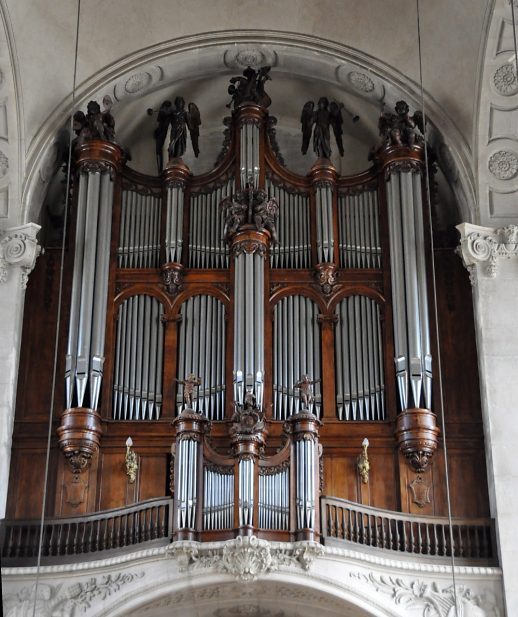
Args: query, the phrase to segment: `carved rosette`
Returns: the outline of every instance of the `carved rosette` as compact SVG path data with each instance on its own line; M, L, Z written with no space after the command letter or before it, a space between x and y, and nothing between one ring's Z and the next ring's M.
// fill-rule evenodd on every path
M338 272L336 264L332 263L323 263L315 265L315 275L322 292L325 296L329 296L332 294L337 281Z
M461 243L458 252L461 256L464 264L470 273L470 280L473 285L475 278L474 274L477 264L482 265L488 277L494 278L498 270L498 260L518 257L518 226L512 225L497 229L484 227L464 223L457 226L461 239Z
M28 281L28 277L35 265L36 261L42 250L36 238L40 228L38 224L30 223L25 225L9 228L0 232L0 283L7 282L9 270L17 267L21 269L21 288L25 291Z
M184 267L178 263L166 263L161 268L161 274L162 280L168 294L172 296L176 295L182 288L184 275Z
M92 456L96 453L99 447L102 433L101 418L97 411L87 408L81 407L68 409L61 415L61 423L57 430L58 440L58 444L64 455L74 475L76 476L89 468Z
M420 408L406 409L398 415L395 436L400 449L415 472L420 473L425 471L438 445L440 430L437 425L436 417L434 413L427 409Z
M91 140L77 147L74 152L75 160L78 169L83 172L88 173L99 173L108 172L113 177L114 172L120 172L126 157L120 146L112 142L97 140Z

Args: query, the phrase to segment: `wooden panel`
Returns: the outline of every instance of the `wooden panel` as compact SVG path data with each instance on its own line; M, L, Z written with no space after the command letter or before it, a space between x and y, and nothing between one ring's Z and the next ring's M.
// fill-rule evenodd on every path
M98 510L102 510L119 507L133 503L135 500L134 496L136 484L130 485L125 471L125 449L116 450L111 449L107 452L102 452L100 457L99 474L101 479Z
M168 474L167 461L167 455L157 456L144 456L139 457L139 501L156 497L167 496L166 490Z
M43 500L44 477L46 456L46 452L23 449L17 449L12 451L10 487L7 514L8 518L30 519L40 517ZM53 502L52 495L48 495L47 502L47 512L53 512Z

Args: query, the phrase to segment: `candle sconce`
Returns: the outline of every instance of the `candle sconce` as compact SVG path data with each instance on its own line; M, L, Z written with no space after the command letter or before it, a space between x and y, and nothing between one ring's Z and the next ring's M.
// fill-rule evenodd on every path
M368 457L368 450L369 442L367 438L364 438L362 445L362 451L357 460L357 469L363 483L366 484L369 482L369 478L370 464Z
M126 471L130 483L135 483L138 469L138 465L137 456L135 452L132 448L133 444L132 438L128 437L126 441L126 453L125 457Z

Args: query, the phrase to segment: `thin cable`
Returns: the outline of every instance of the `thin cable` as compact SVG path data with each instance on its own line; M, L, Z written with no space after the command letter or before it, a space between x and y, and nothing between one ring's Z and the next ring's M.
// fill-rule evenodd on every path
M61 248L61 254L58 297L57 319L55 335L52 384L48 427L46 457L44 479L44 485L41 514L36 577L34 589L34 599L32 617L36 617L36 609L41 563L44 524L47 495L47 487L49 471L50 450L54 410L54 402L56 386L59 342L61 327L61 312L65 255L65 248L66 244L69 200L69 195L71 179L73 127L73 118L75 106L75 97L77 69L79 31L81 0L78 0L77 10L76 33L72 94L72 108L70 118L70 129L67 176L66 185L63 233Z
M514 42L515 62L515 80L518 80L518 48L516 28L515 13L515 0L511 0L511 11L512 15L513 33Z
M416 0L419 68L421 103L421 110L423 117L423 127L426 189L428 204L428 218L431 246L431 259L433 299L435 323L435 333L437 348L437 356L439 399L445 470L446 492L449 528L453 593L455 608L455 617L458 617L458 605L455 564L452 511L451 504L447 447L446 440L446 430L444 412L444 400L442 376L442 369L437 300L433 234L432 232L431 197L428 156L426 134L426 123L423 80L421 36L419 0Z

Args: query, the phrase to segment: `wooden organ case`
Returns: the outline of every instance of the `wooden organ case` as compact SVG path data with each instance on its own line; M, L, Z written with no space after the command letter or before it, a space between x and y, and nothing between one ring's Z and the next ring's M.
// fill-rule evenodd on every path
M454 516L480 517L489 515L469 282L451 248L437 249L432 257L424 177L424 148L418 144L379 146L370 169L356 176L340 176L328 159L318 159L306 177L293 174L279 160L266 108L249 101L235 107L224 154L212 172L194 177L181 159L173 158L158 178L132 171L117 144L93 140L76 148L67 255L58 369L48 487L47 516L84 515L174 494L174 537L180 539L222 539L250 533L274 539L318 539L320 493L375 507L415 514L446 515L445 469L439 428L432 410L439 408L437 350L430 271L432 258L436 263L445 412ZM43 488L47 411L50 405L51 362L59 283L57 253L49 248L32 275L27 297L8 507L9 518L39 517ZM131 436L138 464L134 483L125 471L126 437ZM366 483L357 470L363 438L369 438L370 472Z

